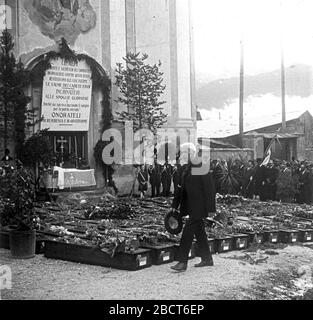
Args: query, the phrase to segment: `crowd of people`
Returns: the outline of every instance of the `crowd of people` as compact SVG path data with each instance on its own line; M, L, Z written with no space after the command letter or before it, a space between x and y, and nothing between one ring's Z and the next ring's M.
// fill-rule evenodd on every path
M248 161L238 160L227 161L223 160L210 160L210 166L214 179L217 193L224 194L237 194L245 197L262 201L275 201L290 202L313 204L313 163L308 161L298 161L294 159L291 161L271 160L265 165L262 159ZM140 196L144 197L149 185L151 186L151 197L162 196L167 197L175 193L178 183L179 171L181 167L180 162L171 163L167 161L162 165L156 162L152 165L142 165L138 172L137 178L139 185Z
M167 161L162 165L155 161L153 165L142 165L139 170L137 175L137 179L139 184L138 190L140 193L141 198L145 196L145 194L148 189L148 182L151 186L151 197L157 197L162 196L167 197L171 196L175 191L177 187L178 183L178 176L181 165L178 162L174 163Z
M234 161L231 168L228 172L233 173L238 182L235 186L234 193L242 195L247 198L256 198L262 201L275 201L290 202L313 204L313 163L306 161L298 161L292 158L292 161L270 160L267 164L263 164L263 158L256 161L251 160L247 162L238 161ZM219 178L226 163L213 161L213 168L217 192L223 194L225 192Z

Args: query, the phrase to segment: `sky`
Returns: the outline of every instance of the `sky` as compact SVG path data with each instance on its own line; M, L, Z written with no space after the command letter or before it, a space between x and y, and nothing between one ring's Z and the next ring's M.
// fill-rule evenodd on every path
M243 38L244 48L244 57L245 75L252 75L279 70L281 65L281 53L283 48L285 64L286 68L295 64L304 64L313 66L313 0L191 0L193 21L196 77L197 83L205 82L233 77L239 77L240 67L240 42ZM281 98L273 95L267 95L259 97L245 96L244 111L244 128L248 127L248 117L266 117L272 114L281 112ZM203 118L208 119L231 117L234 125L238 127L238 114L239 98L225 105L224 109L200 110ZM286 96L286 113L309 110L313 116L313 95L304 99L296 96Z
M195 59L197 80L226 78L239 75L240 57L240 39L244 38L245 64L245 73L250 75L274 70L280 68L281 44L283 45L286 66L298 63L313 65L313 0L191 0L192 5L195 43Z

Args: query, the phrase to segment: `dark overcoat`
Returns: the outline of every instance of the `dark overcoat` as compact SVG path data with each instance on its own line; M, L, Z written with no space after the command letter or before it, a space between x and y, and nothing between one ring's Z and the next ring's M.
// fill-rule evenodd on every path
M179 182L178 186L174 194L174 198L173 200L172 207L179 210L182 216L186 216L188 215L193 219L197 220L202 219L208 217L208 214L211 213L216 212L216 193L214 181L211 170L209 173L202 175L192 175L191 170L192 166L189 164L182 167L180 171Z

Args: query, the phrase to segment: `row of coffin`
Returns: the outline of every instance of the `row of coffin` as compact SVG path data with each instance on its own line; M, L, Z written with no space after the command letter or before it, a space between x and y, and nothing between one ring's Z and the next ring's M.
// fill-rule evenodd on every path
M133 271L143 269L155 265L159 265L172 262L178 259L179 255L179 247L177 244L147 245L142 246L137 250L130 252L119 252L112 256L98 248L62 242L48 234L41 233L37 235L36 246L36 254L44 254L45 257L49 258L114 268ZM312 241L313 229L304 229L302 230L280 230L268 231L260 233L250 233L224 236L214 239L208 239L210 250L212 254L246 249L253 244L272 243L285 243L308 242ZM9 236L9 231L0 231L0 248L10 249ZM194 242L190 251L189 258L191 259L199 255L196 242Z

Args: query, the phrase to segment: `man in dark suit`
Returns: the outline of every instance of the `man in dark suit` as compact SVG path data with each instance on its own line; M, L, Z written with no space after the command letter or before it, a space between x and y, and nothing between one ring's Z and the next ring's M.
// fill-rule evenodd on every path
M300 189L299 202L300 204L307 203L305 204L310 204L312 203L313 185L313 179L312 172L308 167L308 163L307 165L306 163L301 165L300 172L299 181L300 179Z
M255 169L254 184L254 196L256 197L263 198L263 184L264 180L265 168L264 166L261 166L262 162L263 162L261 158L258 158L257 160L257 164Z
M162 195L165 197L169 197L170 195L170 191L172 179L172 168L170 164L166 161L162 169L161 174L162 191Z
M205 172L204 174L198 175L194 174L193 169L198 169L201 165L195 165L192 163L195 157L196 150L193 144L182 144L180 154L182 163L188 163L183 165L180 175L179 184L172 203L172 211L179 209L181 216L190 216L184 227L180 243L180 256L179 263L171 267L175 271L181 272L187 270L188 256L191 249L192 243L195 235L198 245L201 258L201 262L194 267L198 267L213 266L213 261L208 242L207 236L205 230L204 218L208 217L208 213L212 213L216 211L216 205L215 198L216 194L213 177L211 172ZM189 161L187 162L188 154L190 155Z
M174 188L174 195L177 190L177 189L179 182L179 178L181 167L181 165L180 164L176 162L176 163L173 168L172 173L172 177Z
M276 199L277 187L276 182L279 172L278 168L275 166L272 160L271 159L267 167L267 182L266 184L268 192L267 199L268 200L270 200L275 201Z
M2 159L0 160L3 161L7 162L9 161L13 161L13 159L10 155L10 151L9 149L5 149L5 153Z
M155 196L159 197L160 195L161 176L161 166L155 161L153 165L149 168L149 173L150 179L149 179L151 186L152 197L156 197Z
M253 179L255 174L255 170L253 161L251 159L248 163L248 165L245 169L243 175L241 191L243 196L247 198L251 199L253 198L254 188L254 183Z

